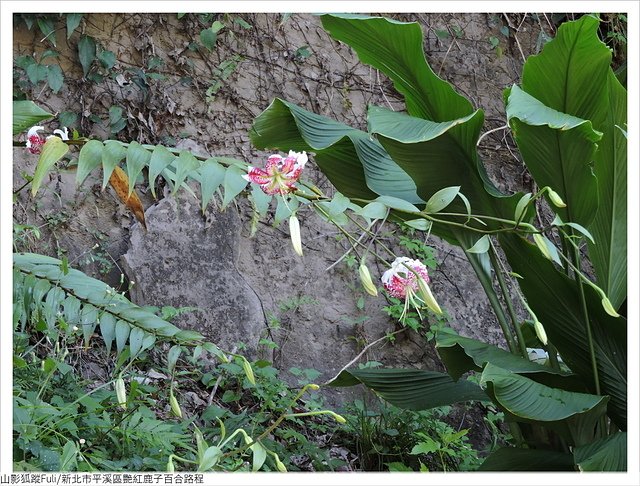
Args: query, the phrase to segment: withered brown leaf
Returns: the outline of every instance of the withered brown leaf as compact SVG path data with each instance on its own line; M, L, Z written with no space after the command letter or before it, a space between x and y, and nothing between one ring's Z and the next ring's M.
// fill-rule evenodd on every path
M147 229L145 219L143 206L135 190L128 196L128 188L129 182L127 174L118 166L115 166L109 181L119 198L133 213L137 220L141 223L145 230Z

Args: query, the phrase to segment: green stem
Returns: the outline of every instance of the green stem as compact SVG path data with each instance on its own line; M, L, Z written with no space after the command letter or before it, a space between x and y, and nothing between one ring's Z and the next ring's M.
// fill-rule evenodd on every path
M259 437L245 445L223 454L223 457L230 457L235 454L244 452L246 450L254 444L260 441L269 435L273 430L277 428L280 423L286 419L289 414L283 412L274 422L274 423L262 432ZM291 401L287 407L287 410L291 408L302 396L308 389L316 385L305 385L296 395ZM227 439L224 443L225 444L241 429L239 429Z
M376 237L376 233L371 232L369 228L367 228L362 225L356 220L351 216L349 214L345 213L348 219L353 223L360 229L373 238L374 238ZM379 240L378 239L378 244L388 253L395 258L396 257L395 253Z
M476 273L481 284L493 309L508 345L510 352L516 355L520 354L512 333L507 322L505 315L492 284L491 279L486 274L478 261L470 257L468 260Z
M497 258L496 252L492 243L489 250L490 261L495 273L509 313L513 327L515 330L520 351L523 357L528 360L528 354L526 349L526 345L512 302L499 264Z
M169 457L170 461L174 459L185 463L194 464L199 464L195 461L189 460L181 457L174 454L171 454Z
M557 354L557 350L555 346L549 342L547 345L547 351L549 358L551 368L557 371L560 371L560 367Z
M525 443L521 428L517 422L508 422L509 427L511 434L513 437L518 447L522 447Z
M339 231L346 237L354 250L356 252L354 244L360 246L366 250L370 252L369 248L337 224L333 222L331 216L321 207L315 204L314 203L314 208L318 210L321 213L334 224ZM371 251L379 260L383 262L388 266L391 264L384 258L375 252Z
M601 395L598 369L593 338L592 333L584 288L580 266L580 259L579 252L573 247L569 250L571 250L575 263L575 267L578 273L574 278L577 282L580 301L583 315L584 323L586 329L593 375L596 395Z

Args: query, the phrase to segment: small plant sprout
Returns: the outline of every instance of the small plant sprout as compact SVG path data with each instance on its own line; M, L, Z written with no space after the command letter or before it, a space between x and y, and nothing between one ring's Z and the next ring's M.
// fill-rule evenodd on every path
M277 194L284 195L291 193L296 189L295 184L298 180L305 165L308 159L306 152L299 152L289 151L288 157L284 158L277 154L271 155L268 159L264 169L248 166L248 173L242 177L251 182L259 185L263 192L269 195L273 195Z
M407 257L398 257L393 262L390 269L385 272L381 279L384 286L390 296L401 299L405 301L403 312L400 319L406 315L409 305L413 306L418 312L423 303L431 310L439 315L443 313L432 294L428 286L429 278L426 266L418 260L414 260Z

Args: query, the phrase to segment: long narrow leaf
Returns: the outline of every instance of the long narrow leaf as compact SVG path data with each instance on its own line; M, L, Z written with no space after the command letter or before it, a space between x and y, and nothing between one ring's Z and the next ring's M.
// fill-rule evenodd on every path
M63 142L61 138L54 136L47 140L43 146L32 181L31 193L35 196L44 179L56 162L68 152L69 146Z

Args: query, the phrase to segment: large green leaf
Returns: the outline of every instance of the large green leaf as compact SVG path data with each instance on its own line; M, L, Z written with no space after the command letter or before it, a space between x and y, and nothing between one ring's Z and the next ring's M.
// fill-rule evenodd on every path
M513 219L515 208L522 194L506 197L498 191L489 179L477 156L476 144L483 121L483 113L478 110L463 118L438 123L373 106L369 110L369 131L376 135L381 144L391 157L416 183L418 196L426 200L443 188L453 186L461 186L460 192L470 201L472 213ZM462 201L457 200L447 207L446 212L455 212L466 214L466 209ZM434 225L434 233L438 233L438 225ZM489 227L496 226L489 221ZM464 221L466 217L458 218Z
M618 433L586 445L581 446L576 448L574 453L576 466L582 471L627 471L627 433Z
M488 362L514 373L530 375L545 374L568 376L568 372L557 371L537 363L532 362L524 358L492 345L459 335L452 330L439 331L436 340L436 348L447 369L448 373L455 380L459 379L463 374L471 370L481 371ZM532 376L528 376L536 381L542 381ZM554 383L559 383L559 380L554 380ZM544 381L545 385L549 383Z
M39 122L46 119L52 118L54 115L45 111L31 101L21 100L23 101L13 101L13 135L17 134L26 130L37 124Z
M322 16L323 27L335 38L351 46L362 61L384 72L393 82L397 90L404 95L408 115L389 111L378 107L369 107L369 131L378 135L378 139L390 156L415 181L418 195L425 201L445 187L461 186L461 193L470 200L472 209L476 213L512 219L519 194L501 201L504 196L492 184L477 156L476 143L484 120L482 110L474 111L470 102L455 91L449 83L437 77L426 61L423 48L423 34L419 24L399 22L384 18L329 14ZM433 231L451 241L456 240L448 229L434 226ZM448 212L466 212L461 200L448 208Z
M602 122L598 122L597 128L605 133L599 144L599 149L596 153L595 174L598 180L599 207L594 220L589 228L595 239L595 244L589 241L589 255L594 266L599 286L605 290L614 308L618 309L627 296L627 137L621 129L626 128L627 110L627 93L611 71L608 78L608 95L605 101L608 118Z
M404 95L407 111L410 115L439 122L445 122L469 116L474 111L470 102L455 91L451 85L437 76L427 63L423 48L423 34L419 23L406 23L380 17L365 17L360 15L328 14L322 16L322 24L332 37L349 45L355 50L362 62L370 65L386 74L393 82L397 91Z
M316 163L338 190L349 198L374 199L379 195L387 195L397 197L413 203L420 203L424 202L416 193L415 183L398 165L393 162L383 148L366 133L330 119L310 112L286 101L276 98L266 110L255 119L250 134L253 144L260 149L275 148L285 151L292 150L304 150L314 152Z
M598 141L603 135L594 130L590 121L585 120L553 110L514 85L508 94L507 116L519 149L528 168L539 186L549 186L558 193L566 204L566 208L554 208L560 215L564 221L570 221L586 226L593 220L598 206L597 181L591 168Z
M587 429L588 424L592 430L597 420L605 413L608 397L572 392L547 386L489 363L485 367L480 380L480 384L485 390L511 417L521 421L546 422L557 426L558 422L567 421L576 435L582 434L582 428ZM579 441L581 436L574 439L574 443Z
M594 171L598 181L599 207L589 228L597 243L589 245L589 253L595 269L599 284L608 295L614 307L618 308L626 296L627 253L626 248L626 170L627 164L626 139L618 127L626 129L626 90L618 81L611 69L611 51L598 37L599 19L586 15L576 21L563 23L559 28L556 38L547 44L540 55L529 57L523 68L522 89L551 109L586 120L590 120L595 130L604 133L595 156ZM578 181L567 180L568 184L578 186L574 190L585 190Z
M529 57L523 68L522 89L545 105L557 111L588 120L594 120L593 112L598 109L597 100L601 99L606 91L607 79L611 61L611 52L597 37L599 20L592 16L586 15L575 21L563 23L559 28L555 39L545 45L541 54ZM598 125L594 123L594 127L598 130Z
M487 400L487 397L477 385L468 381L454 382L449 375L443 373L413 369L352 369L343 371L329 384L333 386L351 386L359 384L363 384L374 391L385 400L399 407L412 410L422 410L450 404L472 400Z
M553 471L575 471L573 459L573 455L550 450L536 449L529 449L509 447L499 449L486 458L478 470L481 471L530 471L534 472Z
M581 377L591 393L595 392L589 347L579 292L576 283L557 270L551 262L542 256L537 247L526 240L515 235L502 234L499 240L513 271L524 277L518 282L529 305L543 324L549 339L558 350L564 361L570 369ZM626 358L627 351L626 322L624 318L615 318L608 315L602 307L600 298L596 291L589 286L584 287L602 393L611 397L609 404L609 413L621 430L626 430L626 389L627 385L626 372L627 367Z

